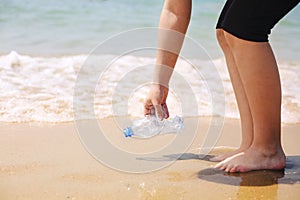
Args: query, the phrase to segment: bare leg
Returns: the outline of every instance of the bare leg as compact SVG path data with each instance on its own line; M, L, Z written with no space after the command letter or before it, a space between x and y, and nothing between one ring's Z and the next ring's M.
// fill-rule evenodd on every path
M277 170L285 168L285 156L281 144L281 87L277 64L271 48L268 42L252 42L239 39L225 31L225 36L235 61L249 104L250 110L253 120L253 132L254 130L253 140L251 146L246 150L233 156L228 158L216 165L217 168L230 172L243 172L264 169L270 169Z
M253 122L248 101L237 67L235 62L234 57L228 44L225 37L225 32L221 29L217 29L217 37L219 44L223 51L225 56L228 69L233 87L237 101L241 119L242 135L242 140L240 146L237 150L224 154L217 156L212 158L211 161L221 161L225 159L243 151L249 148L252 143L253 137Z

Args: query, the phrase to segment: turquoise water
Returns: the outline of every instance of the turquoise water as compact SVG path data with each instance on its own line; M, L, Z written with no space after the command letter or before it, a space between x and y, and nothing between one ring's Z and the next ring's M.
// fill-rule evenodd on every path
M115 35L133 29L148 27L157 27L161 10L163 5L163 0L66 0L0 0L0 121L11 122L26 122L31 121L54 122L74 121L73 102L73 94L78 73L87 59L89 54L98 44ZM225 105L225 114L221 108L217 115L232 118L239 118L235 97L227 70L225 61L215 38L215 25L225 0L193 0L193 6L192 19L187 35L206 49L219 74L215 73L208 63L206 54L203 58L201 52L188 48L192 55L192 60L195 65L179 60L175 69L191 87L175 86L177 93L170 94L167 101L171 116L182 115L182 106L185 102L180 102L177 97L184 96L188 91L196 95L198 109L188 107L193 111L184 113L186 117L195 116L194 110L198 111L197 116L213 116L211 94L225 92L226 101L222 98L218 105ZM112 105L119 110L124 110L134 116L143 116L143 103L149 89L138 84L146 78L135 70L145 66L151 66L142 74L152 74L155 51L151 51L151 56L143 56L132 53L114 60L120 51L124 43L137 45L141 50L138 38L132 37L127 41L119 41L115 38L113 45L104 46L111 55L99 54L100 62L95 63L95 70L100 70L105 60L114 61L112 65L108 67L108 74L100 78L101 87L96 87L94 107L96 116L100 118L124 114L113 112ZM300 5L295 9L276 26L271 37L271 42L279 62L279 69L282 81L283 100L282 105L282 123L300 123L300 88L298 83L300 79L300 19ZM90 119L88 107L81 106L82 119ZM83 92L81 101L89 102L90 96ZM213 88L207 88L207 80L215 80ZM148 41L145 33L137 36L144 41ZM115 92L117 84L121 85L122 91ZM194 66L198 66L203 77L196 72ZM219 76L222 85L217 81ZM131 74L131 78L125 79Z
M51 55L84 54L90 52L96 45L107 38L124 31L135 28L148 27L153 27L158 25L159 17L163 2L162 0L124 0L120 1L112 0L53 0L49 1L33 0L0 0L0 54L6 54L13 50L23 54L38 55ZM193 15L189 30L188 35L204 46L213 58L221 57L221 53L217 44L214 31L216 22L220 11L224 3L224 0L193 0ZM283 20L282 20L274 30L271 39L275 52L280 59L287 60L298 60L300 49L300 10L299 5Z

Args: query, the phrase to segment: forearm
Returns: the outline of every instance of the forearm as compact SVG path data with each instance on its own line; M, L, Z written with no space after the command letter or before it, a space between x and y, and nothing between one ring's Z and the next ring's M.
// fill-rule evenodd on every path
M166 0L161 14L159 26L158 45L158 49L157 53L155 73L154 77L154 81L166 86L168 85L173 69L174 68L183 43L185 34L187 30L189 24L191 13L191 8L192 4L191 0Z

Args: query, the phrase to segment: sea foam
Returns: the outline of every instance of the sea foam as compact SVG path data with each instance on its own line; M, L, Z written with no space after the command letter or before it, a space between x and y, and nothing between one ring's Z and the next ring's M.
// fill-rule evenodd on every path
M5 122L68 122L74 120L74 112L73 105L74 97L74 88L79 73L85 73L82 69L88 59L88 55L76 55L57 57L33 57L25 55L21 55L13 51L9 54L0 56L0 121ZM171 80L169 96L167 101L171 116L182 115L186 117L219 115L230 118L239 118L235 97L226 67L224 57L211 61L197 60L187 61L180 58L175 69L175 74ZM149 84L140 85L144 79L152 76L155 59L150 57L141 57L128 55L116 59L100 73L98 83L94 86L87 86L93 89L92 94L83 94L79 97L82 104L79 119L103 118L105 117L127 115L139 117L143 116L143 103L149 89ZM282 122L287 123L300 123L300 89L297 83L300 78L300 63L279 62L279 66L282 82L283 99L282 104ZM93 97L93 105L94 115L90 115L84 102ZM184 95L190 95L195 99L196 105L182 100ZM225 97L213 102L214 94L223 93ZM112 55L99 55L99 57L112 60L118 56ZM176 77L181 77L187 85L182 84ZM208 66L213 66L216 71L212 70ZM225 110L221 110L223 105Z

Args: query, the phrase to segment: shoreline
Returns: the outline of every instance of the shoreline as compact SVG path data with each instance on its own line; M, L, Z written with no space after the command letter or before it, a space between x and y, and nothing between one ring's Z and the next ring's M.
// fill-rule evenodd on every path
M4 68L1 72L3 91L1 96L0 107L5 108L0 117L0 121L29 121L39 121L48 122L55 121L59 122L66 121L72 121L74 118L73 100L80 97L74 96L75 86L78 90L78 77L83 78L84 71L80 70L85 61L84 57L79 56L75 57L55 57L45 58L29 57L20 55L16 52L0 57L0 64ZM185 79L174 79L171 85L177 91L169 98L168 106L175 116L183 114L178 105L182 103L175 96L182 96L189 94L195 97L195 105L191 107L199 107L196 113L194 109L187 106L186 115L196 117L208 116L212 115L212 103L216 103L225 107L225 111L220 110L215 112L227 118L238 118L239 115L234 94L228 73L225 66L225 62L224 58L218 58L209 63L197 59L193 61L196 67L183 60L178 60L178 73ZM121 113L115 113L111 109L111 102L115 102L115 106L126 107L131 116L142 116L142 110L143 102L147 85L142 86L138 84L149 80L140 77L140 73L152 73L151 68L142 68L142 66L150 65L154 62L154 58L150 58L128 55L121 58L114 62L105 72L101 77L93 90L94 99L95 115L100 118L115 115L124 115L128 114L127 112ZM300 105L299 88L294 84L298 81L300 61L296 64L290 63L282 63L279 68L282 79L282 121L284 124L289 123L300 123ZM207 82L213 74L212 73L217 73L213 82L221 87L208 88ZM212 102L211 96L212 92L216 92L223 96L218 102ZM82 114L93 119L93 113L89 113L87 107L83 106ZM94 69L100 73L105 67L105 65L100 65ZM207 71L205 66L210 63L216 66ZM129 91L124 93L118 90L121 83L123 88ZM80 101L86 103L90 100L84 95ZM204 77L197 76L195 72L198 68ZM111 62L111 57L103 56L104 61ZM190 84L189 87L179 86L185 81ZM126 75L135 77L133 82ZM127 100L134 101L125 106ZM135 91L134 87L140 88ZM136 66L133 70L132 66ZM114 97L115 101L111 101Z
M209 119L203 117L196 136L186 152L179 156L178 160L159 170L153 172L137 174L127 173L114 170L100 163L88 153L79 138L73 123L50 125L44 123L40 126L27 123L0 123L1 142L0 183L0 199L8 199L128 199L198 199L200 195L205 199L245 199L249 198L268 199L300 199L300 147L298 143L300 136L300 124L282 126L282 138L283 146L287 155L287 167L284 172L260 171L245 173L228 174L212 168L215 164L204 158L198 159L199 147L203 139L203 133L208 130ZM175 136L165 136L148 140L138 141L115 134L113 125L109 118L102 122L110 128L107 133L112 141L121 147L136 151L141 146L146 150L153 149L152 143L158 146L167 140L171 139ZM222 132L214 150L208 156L231 150L224 147L236 148L240 140L240 126L238 120L226 119ZM178 155L173 154L164 158L171 158ZM118 155L109 155L113 157L118 158ZM186 126L190 125L187 120Z
M0 126L9 125L28 125L41 127L45 126L48 127L60 125L75 125L73 124L77 121L89 121L92 119L81 119L79 120L73 120L56 122L42 121L0 121ZM238 123L240 122L240 118L230 117L225 117L221 116L220 118L224 118L224 122L231 122ZM288 127L300 125L300 122L295 122L289 123L285 122L281 122L281 128ZM207 121L208 120L212 118L212 116L190 116L186 117L182 117L185 119L193 118L197 118L202 119ZM113 118L122 118L122 116L118 117L108 116L107 116L100 118L96 118L97 121L102 120L110 120ZM131 119L139 119L139 117L128 117Z

